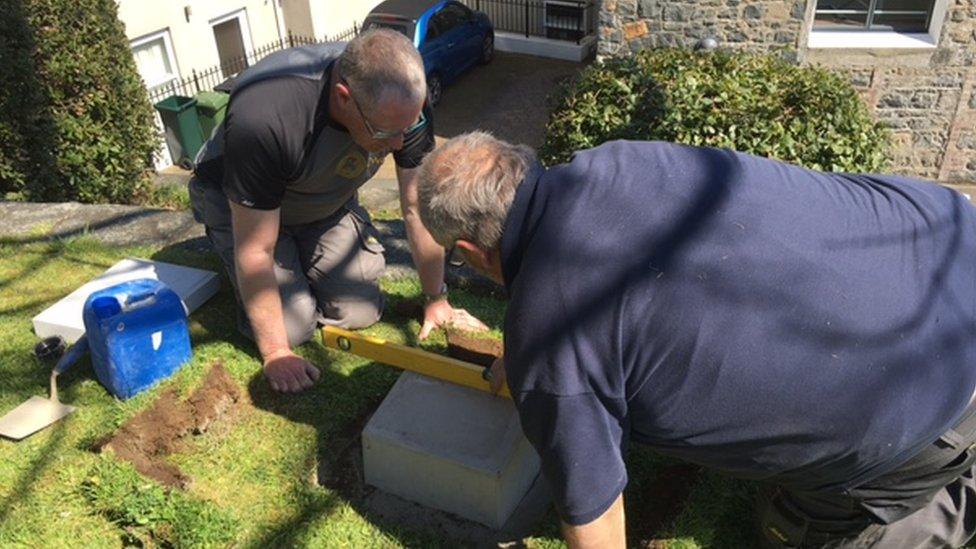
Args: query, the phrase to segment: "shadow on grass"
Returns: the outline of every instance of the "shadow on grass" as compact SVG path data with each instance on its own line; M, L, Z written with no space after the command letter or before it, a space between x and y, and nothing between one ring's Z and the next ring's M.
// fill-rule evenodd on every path
M315 387L298 395L288 395L273 391L261 373L255 373L247 387L251 401L256 408L273 413L294 422L313 426L316 434L317 462L329 464L340 464L353 446L358 451L359 433L367 420L397 379L397 371L375 363L359 367L347 375L329 366L333 361L328 351L316 340L301 346L297 351L320 368L321 376ZM257 365L261 358L254 343L242 335L237 328L237 302L228 275L219 257L211 252L202 254L187 250L185 245L178 244L163 249L153 255L151 259L216 271L219 275L221 287L218 293L192 315L193 323L203 329L193 334L194 347L218 340L231 344L252 357ZM304 484L297 478L291 499L299 503L295 512L259 539L246 543L253 547L282 546L300 546L308 536L314 533L311 529L317 520L332 513L340 500L346 501L359 511L361 480L345 478L340 481L341 486L327 486L332 491L326 491L317 483ZM404 543L423 539L423 534L403 534L402 528L392 525L388 528L363 511L367 521Z
M371 489L363 484L360 456L360 433L397 378L397 371L376 363L371 363L357 368L348 376L325 366L316 386L300 395L283 395L272 390L262 375L254 376L248 386L250 397L256 407L283 417L289 421L313 426L316 433L318 472L318 483L349 504L370 523L406 545L425 537L422 532L404 534L401 525L386 522L363 505ZM299 545L313 519L329 514L333 507L314 502L302 508L298 517L279 526L260 540L253 546L283 545L288 546ZM308 357L318 364L328 363L318 357L327 353L323 348Z
M33 485L41 475L42 471L58 459L59 454L58 449L64 441L66 430L66 424L63 420L47 428L51 433L43 449L37 452L37 456L26 471L22 474L16 484L10 488L9 495L0 501L0 524L4 523L11 510L18 502L28 499Z

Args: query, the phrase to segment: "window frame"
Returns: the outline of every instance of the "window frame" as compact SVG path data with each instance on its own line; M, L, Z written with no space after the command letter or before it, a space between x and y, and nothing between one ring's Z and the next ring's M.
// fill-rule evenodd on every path
M838 31L861 32L897 32L903 34L908 34L925 32L920 30L906 31L900 31L887 27L875 27L873 20L880 12L883 16L887 10L877 10L879 0L869 0L866 12L866 24L862 27L847 26L841 25L816 27L816 18L818 13L826 12L855 11L853 10L819 10L819 0L817 0L814 9L814 30L819 31ZM937 4L937 0L929 0L930 7L925 10L926 19L923 28L927 30L929 27ZM894 13L895 9L890 11ZM920 13L916 11L912 13Z
M139 37L130 41L129 45L134 61L136 58L136 48L137 48L156 41L162 38L163 44L163 50L168 59L172 72L164 79L157 82L147 82L140 71L140 75L146 88L151 91L160 88L181 78L180 70L170 36L170 32L168 27Z
M815 28L816 13L819 0L813 0L810 5L807 29L807 47L811 49L869 49L873 50L886 49L912 49L923 50L936 48L945 20L950 0L932 0L932 6L929 12L927 30L918 32L910 32L861 28L842 30L838 28ZM876 0L872 0L870 6L874 6Z

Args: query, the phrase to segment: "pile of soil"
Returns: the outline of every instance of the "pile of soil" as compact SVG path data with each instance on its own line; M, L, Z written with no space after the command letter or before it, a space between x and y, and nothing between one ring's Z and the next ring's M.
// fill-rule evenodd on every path
M499 357L503 356L503 341L487 338L480 334L459 330L450 330L446 331L448 347L447 352L449 356L464 361L488 367Z
M95 445L96 452L111 451L116 457L131 462L140 473L170 487L186 488L192 480L175 466L165 461L166 456L181 450L185 435L204 433L229 412L241 397L240 390L221 363L217 362L210 369L202 386L185 401L181 402L174 390L165 391L154 404L122 425L114 435Z

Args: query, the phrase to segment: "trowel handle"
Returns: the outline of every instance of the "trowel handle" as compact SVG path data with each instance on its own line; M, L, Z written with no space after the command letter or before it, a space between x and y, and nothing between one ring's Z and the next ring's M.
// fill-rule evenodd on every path
M77 340L61 358L52 371L56 374L60 374L64 372L89 351L89 345L87 336L83 336Z

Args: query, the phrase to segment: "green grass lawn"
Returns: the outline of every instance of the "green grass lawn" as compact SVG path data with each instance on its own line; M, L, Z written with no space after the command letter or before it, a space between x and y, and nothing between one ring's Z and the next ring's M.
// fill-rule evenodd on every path
M274 394L261 377L255 347L237 334L232 292L224 277L221 292L191 316L194 359L167 382L126 402L116 400L97 382L87 358L60 379L62 400L79 408L72 416L20 442L0 439L0 546L115 547L122 545L267 547L272 546L333 547L456 546L435 531L425 531L376 519L356 501L314 482L318 463L335 459L335 448L350 438L349 430L381 401L399 374L394 369L324 348L316 342L304 345L298 351L323 368L323 376L313 389L298 395ZM177 249L109 248L84 238L65 242L0 242L0 413L4 413L33 395L45 395L50 367L34 358L31 317L124 257L142 257L223 272L215 256ZM199 385L212 362L220 360L246 395L237 413L203 435L191 438L185 450L169 458L194 480L189 489L168 491L109 456L92 452L93 445L141 410L151 405L163 389L173 388L185 396ZM657 506L664 521L656 536L668 539L672 547L752 547L749 488L722 477L696 473L685 483L684 501L656 502L653 488L677 465L638 449L630 456L631 484L627 494L628 516L634 529ZM451 299L487 322L498 336L505 304L458 290ZM388 314L368 332L396 341L416 344L417 321ZM555 515L551 512L534 537L525 540L529 547L561 547ZM417 298L420 289L415 280L386 280L383 285L391 301ZM435 351L444 347L440 333L427 346Z

